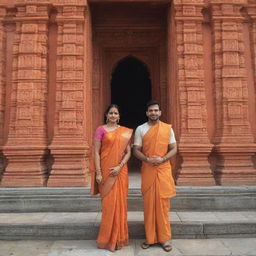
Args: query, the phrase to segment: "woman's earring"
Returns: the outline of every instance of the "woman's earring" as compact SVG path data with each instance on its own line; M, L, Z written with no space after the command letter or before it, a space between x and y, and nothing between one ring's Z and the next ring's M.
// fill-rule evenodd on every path
M120 119L119 117L117 120L117 123L119 123Z

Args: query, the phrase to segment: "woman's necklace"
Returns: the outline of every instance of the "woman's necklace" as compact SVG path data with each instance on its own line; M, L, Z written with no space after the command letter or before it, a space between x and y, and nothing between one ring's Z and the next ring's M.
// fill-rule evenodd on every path
M106 124L105 127L106 127L108 131L112 131L119 127L119 125L118 124L112 125L110 125Z

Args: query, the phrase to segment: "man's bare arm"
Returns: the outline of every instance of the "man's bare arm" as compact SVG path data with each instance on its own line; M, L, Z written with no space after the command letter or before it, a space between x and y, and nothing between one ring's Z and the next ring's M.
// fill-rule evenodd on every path
M169 149L168 153L164 156L162 157L164 161L163 162L168 160L177 153L177 145L176 143L172 143L168 145L168 149Z
M142 147L140 146L134 145L133 148L133 154L134 154L136 158L140 159L139 160L147 162L148 159L147 156L145 156L142 152Z

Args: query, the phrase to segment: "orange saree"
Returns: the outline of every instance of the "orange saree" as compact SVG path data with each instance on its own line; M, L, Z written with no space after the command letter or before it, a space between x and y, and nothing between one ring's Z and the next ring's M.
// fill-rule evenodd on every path
M171 231L169 219L170 197L176 196L176 191L174 182L171 171L171 166L169 160L157 166L153 166L145 162L142 165L142 191L144 202L144 221L147 244L164 243L171 239ZM171 129L171 126L160 121L158 123L150 128L143 138L143 144L142 151L147 157L158 156L163 157L168 151L168 147Z
M118 248L128 245L128 236L127 213L128 178L128 172L127 165L124 165L117 176L109 176L110 171L109 168L117 166L121 161L124 155L125 150L130 140L132 134L132 130L121 126L114 131L106 133L102 140L100 155L100 160L103 179L103 184L97 185L95 181L95 172L92 172L92 193L95 194L99 191L102 199L102 217L97 242L97 247L103 249L107 249L111 251L115 251Z

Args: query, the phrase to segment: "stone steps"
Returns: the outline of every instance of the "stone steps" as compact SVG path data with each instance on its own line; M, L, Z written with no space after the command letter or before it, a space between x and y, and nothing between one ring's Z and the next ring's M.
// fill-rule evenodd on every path
M42 212L38 213L0 213L0 240L56 240L60 239L65 240L78 240L82 239L87 240L94 240L97 236L101 216L100 212ZM227 238L242 237L256 237L256 211L245 211L235 212L227 211L223 212L209 211L200 212L190 211L174 211L170 213L173 238L183 239L188 238L192 239L213 238L218 238L223 237ZM128 220L130 239L144 239L143 212L137 211L130 211L128 214Z
M96 212L100 211L100 198L97 196L91 196L88 188L0 188L0 213L17 212ZM177 189L177 196L171 200L171 209L175 211L229 211L252 210L256 210L256 186L226 186L200 187L178 186ZM128 207L129 211L143 211L143 204L141 194L139 188L133 188L129 190L128 203Z
M57 240L59 239L68 240L76 239L95 240L97 235L100 221L101 212L100 214L101 205L99 196L91 196L88 188L0 188L0 239L3 240ZM184 239L216 238L223 237L231 238L238 237L256 237L256 186L222 187L177 187L177 196L171 200L171 218L173 238ZM139 188L133 188L129 190L128 203L128 221L130 236L131 239L144 239L143 211L143 204L141 194Z

